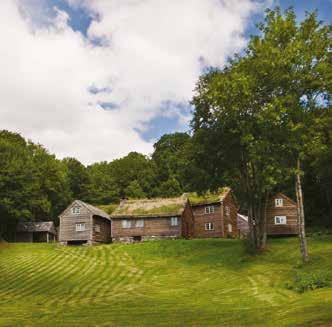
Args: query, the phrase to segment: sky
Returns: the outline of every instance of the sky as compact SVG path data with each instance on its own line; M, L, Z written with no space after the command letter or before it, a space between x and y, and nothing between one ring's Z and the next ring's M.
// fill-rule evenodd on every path
M293 6L300 21L307 11L318 9L320 19L331 23L332 0L173 0L0 0L0 128L20 133L25 137L44 146L59 157L75 157L85 164L101 161L109 161L123 156L132 150L151 155L154 142L163 134L178 131L188 131L192 108L189 103L199 76L208 65L222 67L230 56L244 48L250 35L257 33L255 23L262 21L265 9L278 5L283 9Z

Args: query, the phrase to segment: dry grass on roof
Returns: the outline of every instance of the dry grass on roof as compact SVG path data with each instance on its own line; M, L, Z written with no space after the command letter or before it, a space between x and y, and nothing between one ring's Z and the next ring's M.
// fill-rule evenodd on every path
M214 193L207 192L207 193L201 195L196 193L197 192L189 193L188 192L188 197L191 204L193 205L206 204L219 202L223 196L224 195L230 190L228 187L222 187L218 192Z
M184 197L177 198L165 198L151 199L131 200L127 200L120 204L117 209L113 212L113 216L120 215L140 215L144 216L151 215L177 215L182 213L185 204L186 198Z

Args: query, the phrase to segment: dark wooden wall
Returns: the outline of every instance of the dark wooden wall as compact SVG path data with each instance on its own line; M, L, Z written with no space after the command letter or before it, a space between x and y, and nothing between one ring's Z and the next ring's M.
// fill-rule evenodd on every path
M111 239L111 222L108 220L104 218L97 216L93 216L93 235L92 240L95 242L99 242L108 243ZM97 232L95 226L98 224L100 227L100 232Z
M224 236L230 238L235 238L239 236L239 233L237 223L237 214L238 210L237 205L231 192L229 192L223 200L223 204L222 208L223 210L224 224L224 232L225 230ZM230 232L229 233L228 225L232 225L232 231ZM226 214L226 207L229 207L229 215Z
M296 203L291 200L285 196L280 193L270 198L267 213L267 231L268 235L287 235L298 234L297 217L297 208ZM286 216L287 220L287 225L275 225L275 216ZM283 207L275 207L275 198L283 198Z

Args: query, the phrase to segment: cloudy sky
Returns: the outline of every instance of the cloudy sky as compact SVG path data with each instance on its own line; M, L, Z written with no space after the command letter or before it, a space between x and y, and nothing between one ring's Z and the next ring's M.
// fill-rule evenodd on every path
M59 157L74 156L86 164L120 157L131 151L136 151L149 154L156 139L166 132L187 131L191 110L188 104L198 77L207 66L223 66L227 57L240 50L246 45L249 35L255 33L255 23L262 20L263 9L277 4L284 8L293 5L300 19L306 11L318 8L320 18L331 22L332 0L290 1L256 0L0 0L0 128L18 132L35 142L42 144Z

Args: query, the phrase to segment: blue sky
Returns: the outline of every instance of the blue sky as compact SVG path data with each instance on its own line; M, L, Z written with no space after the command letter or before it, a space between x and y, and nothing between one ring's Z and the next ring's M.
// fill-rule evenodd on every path
M290 7L294 8L299 20L302 20L305 16L305 11L311 11L318 10L319 18L324 21L330 22L332 18L332 0L299 0L295 1L289 0L274 0L272 7L279 6L284 10ZM76 31L80 31L82 34L86 35L88 29L93 19L97 18L92 16L87 10L85 10L80 7L75 9L69 6L66 0L48 0L46 4L49 8L56 6L60 9L68 12L71 18L69 22L70 26ZM165 133L170 133L174 131L185 131L189 128L180 124L177 117L168 117L164 115L159 115L150 120L148 129L141 132L141 136L148 141L152 139L158 138ZM263 20L263 16L260 12L259 14L253 14L246 27L245 34L247 38L252 34L256 34L257 30L255 24ZM182 111L190 111L189 105L187 109L183 107ZM104 108L112 108L112 105L107 106L107 103Z
M2 93L0 109L0 129L7 129L19 132L33 141L42 144L59 157L73 156L85 163L118 158L132 151L150 154L153 150L153 144L162 134L178 131L188 131L191 112L189 104L197 80L206 66L223 66L228 58L245 47L250 35L257 32L255 24L263 20L266 4L278 5L283 9L293 6L300 21L307 11L318 9L320 19L331 22L332 0L293 1L287 0L224 0L219 2L214 0L173 0L0 0L0 38L1 68L0 83Z

